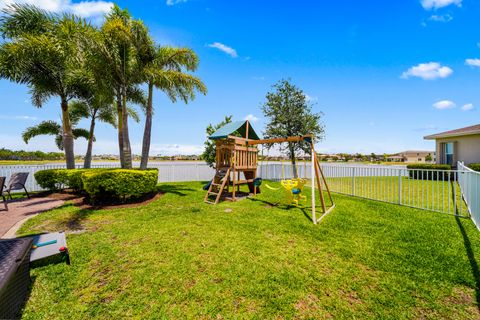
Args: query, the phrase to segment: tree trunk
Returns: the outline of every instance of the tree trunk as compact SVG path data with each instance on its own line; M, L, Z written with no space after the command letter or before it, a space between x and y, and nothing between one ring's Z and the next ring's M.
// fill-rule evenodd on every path
M61 98L62 120L63 141L66 163L67 169L75 169L74 145L74 140L71 123L68 111L68 101L63 97Z
M125 162L123 148L124 143L123 140L123 119L122 100L120 92L119 94L118 92L116 100L117 106L117 129L119 148L119 155L121 167L124 168L125 166Z
M148 99L146 113L145 127L144 131L142 149L142 153L141 160L140 169L144 170L147 169L151 140L152 121L153 111L153 84L149 82L148 89Z
M289 143L289 148L290 158L292 166L293 175L296 180L298 178L298 174L296 164L295 150L293 146L293 144Z
M84 168L87 169L91 168L92 152L93 147L94 131L95 127L96 111L94 111L93 115L92 115L90 127L88 144L84 162Z
M124 167L122 168L131 169L132 167L132 158L130 142L129 138L128 121L127 100L127 96L126 89L124 86L123 91L123 96L122 111L123 117L122 121L123 129L122 127L123 139L123 149L124 163Z

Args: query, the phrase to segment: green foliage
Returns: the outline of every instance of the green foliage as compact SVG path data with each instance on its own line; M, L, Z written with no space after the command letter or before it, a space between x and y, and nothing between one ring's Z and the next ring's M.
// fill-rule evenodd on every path
M50 152L46 153L41 151L24 151L22 150L18 151L14 151L4 148L0 148L0 160L22 160L26 161L39 160L60 160L64 158L63 153L55 152Z
M207 138L204 144L205 148L204 151L201 156L201 159L205 161L209 166L213 168L215 166L216 154L216 146L215 141L208 139L209 135L210 136L217 130L223 126L227 124L232 122L232 117L231 115L229 116L225 116L224 120L223 120L219 123L215 125L209 124L207 128L206 129Z
M97 171L93 169L82 174L82 179L85 191L89 194L90 198L94 201L106 199L114 199L124 201L129 198L137 198L154 191L158 180L158 169L139 170L123 169L118 169Z
M480 163L472 163L468 165L468 167L475 171L479 171L480 173Z
M426 158L425 156L425 161L430 162L433 160L432 156L429 152L429 154L427 154Z
M451 170L451 166L447 164L410 164L406 166L409 171L409 177L413 179L428 180L448 180L450 174L447 172L441 172L442 170L446 171Z
M36 181L42 188L50 190L57 190L63 188L65 180L65 173L64 175L65 170L51 169L43 170L35 172L34 177Z
M281 80L273 86L273 91L266 94L266 101L262 106L263 115L267 118L266 128L264 134L264 138L269 138L295 136L300 136L309 134L313 135L315 141L321 140L324 135L324 127L321 122L322 113L313 113L312 108L313 104L308 101L304 92L288 80ZM301 151L310 154L310 145L304 142L297 143L291 142L289 143L280 145L280 151L286 152L292 163L295 168L295 151ZM294 176L297 177L297 171L294 169Z

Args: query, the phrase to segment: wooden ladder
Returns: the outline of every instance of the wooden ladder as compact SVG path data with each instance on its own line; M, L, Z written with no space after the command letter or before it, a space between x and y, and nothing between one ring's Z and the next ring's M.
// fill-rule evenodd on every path
M220 169L216 171L214 178L211 183L206 195L205 194L204 202L211 204L217 204L219 201L226 185L227 185L228 181L230 178L230 168L228 168L225 172L225 169ZM215 201L213 202L208 198L211 196L215 196Z

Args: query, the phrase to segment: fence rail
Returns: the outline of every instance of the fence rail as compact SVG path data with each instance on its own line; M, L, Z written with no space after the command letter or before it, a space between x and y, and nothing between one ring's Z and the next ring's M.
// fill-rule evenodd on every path
M461 188L463 198L467 206L470 215L477 228L480 229L480 202L479 198L480 194L480 172L477 172L471 169L466 166L462 162L458 162L457 167L459 170L459 184Z
M478 198L479 194L480 174L460 164L457 170L447 170L408 169L404 166L385 166L336 164L322 163L321 165L330 188L332 192L406 206L462 216L470 216L480 230L480 203ZM208 181L214 176L214 170L204 163L151 163L150 167L159 168L159 182L199 181ZM6 176L8 180L12 172L30 172L27 184L27 189L40 192L41 188L35 183L34 176L35 172L47 169L66 168L62 164L46 165L0 166L0 176ZM293 176L293 166L288 163L270 163L264 162L259 164L257 175L265 179L278 181ZM300 162L296 168L300 177L311 178L310 162ZM93 164L94 168L116 168L119 164Z

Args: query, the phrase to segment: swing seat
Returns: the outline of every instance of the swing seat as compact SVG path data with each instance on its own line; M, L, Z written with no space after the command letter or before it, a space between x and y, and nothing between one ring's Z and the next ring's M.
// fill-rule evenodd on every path
M210 187L213 182L213 180L210 180L208 183L203 186L203 190L207 191Z
M259 178L255 178L253 181L253 185L256 187L257 187L261 186L262 182L262 178L258 177Z
M301 190L297 188L294 188L291 190L292 194L297 195L301 193Z

